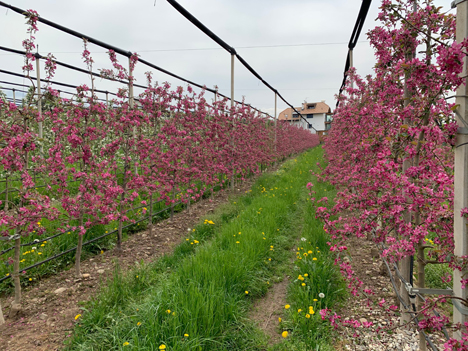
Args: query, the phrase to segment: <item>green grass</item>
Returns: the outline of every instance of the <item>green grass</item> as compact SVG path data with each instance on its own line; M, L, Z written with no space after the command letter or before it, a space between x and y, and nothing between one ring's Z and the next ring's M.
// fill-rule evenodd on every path
M50 221L44 218L40 223L46 230L46 234L42 235L31 235L22 239L22 243L27 243L37 241L34 245L22 247L20 257L20 272L24 268L46 259L66 250L73 248L77 245L77 236L76 232L68 231L64 234L53 239L44 241L45 238L59 233L64 230L62 220ZM49 275L54 274L68 267L74 263L75 252L74 251L49 262L32 269L21 275L20 279L22 287L26 287L34 284L42 278ZM110 249L115 246L116 238L117 234L115 233L83 247L82 259L97 254L102 250ZM113 231L117 228L118 222L112 222L107 225L96 225L88 229L84 237L85 242L92 239ZM0 266L0 277L4 277L12 273L13 266L9 262L8 258L14 256L14 249L0 256L1 263ZM131 234L145 229L149 221L144 221L130 226L123 231L124 240ZM7 293L14 290L12 279L7 279L0 283L0 293ZM139 220L143 215L140 209L128 213L129 219ZM153 222L169 217L170 210L153 217ZM156 212L166 207L163 202L153 203L153 211ZM0 251L8 248L13 244L8 242L0 241ZM182 210L184 207L180 205L175 208L176 212ZM71 225L78 225L78 221L76 220L69 223Z
M263 296L269 287L269 281L290 262L292 245L300 233L297 229L298 198L308 190L304 187L311 176L307 169L311 168L318 151L314 150L286 163L277 173L263 175L248 193L209 217L214 224L203 222L199 224L183 244L177 247L173 253L152 264L142 265L125 275L116 270L113 282L102 290L100 295L84 308L83 316L78 319L74 335L68 346L68 350L157 350L161 344L168 350L265 350L268 346L265 338L246 317L252 301Z
M323 223L315 217L315 206L310 200L310 195L306 191L298 201L300 211L298 215L301 221L298 225L300 232L300 237L295 246L295 259L290 272L292 279L288 287L287 302L287 309L283 305L284 313L281 322L276 321L280 332L286 331L288 335L283 342L270 348L271 351L288 350L306 351L311 350L334 350L333 343L333 332L327 322L322 321L318 311L325 308L333 308L343 301L346 294L346 285L342 279L338 268L334 264L334 258L330 251L327 243L329 240L328 235L323 229ZM331 205L336 192L332 186L326 183L319 183L314 176L311 180L313 184L312 188L316 193L312 196L318 199L326 197ZM317 162L322 161L323 149L315 148L313 154L313 171L318 172ZM302 173L307 169L301 168Z

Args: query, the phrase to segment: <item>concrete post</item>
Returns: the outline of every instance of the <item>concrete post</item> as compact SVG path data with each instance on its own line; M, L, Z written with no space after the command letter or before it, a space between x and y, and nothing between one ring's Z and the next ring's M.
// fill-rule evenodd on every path
M468 255L468 244L467 221L461 214L462 209L468 207L468 144L468 130L465 126L468 121L467 98L468 91L467 64L467 55L463 56L463 70L461 74L464 78L465 82L457 90L456 104L459 106L456 112L456 118L459 127L457 135L455 151L454 176L454 255L458 257ZM452 2L452 7L457 7L456 40L459 44L468 36L468 2L465 0ZM465 272L454 270L453 283L454 296L467 299L467 290L461 287L461 280ZM463 329L463 324L467 321L466 316L462 315L454 306L453 323L461 323ZM454 337L459 340L461 339L461 331L454 332Z
M42 97L41 90L40 69L40 59L38 54L36 54L36 61L37 91L38 102L37 106L38 114L39 118L42 118ZM38 130L39 138L43 139L43 126L42 122L38 122ZM40 148L41 153L43 153L43 140L42 139Z

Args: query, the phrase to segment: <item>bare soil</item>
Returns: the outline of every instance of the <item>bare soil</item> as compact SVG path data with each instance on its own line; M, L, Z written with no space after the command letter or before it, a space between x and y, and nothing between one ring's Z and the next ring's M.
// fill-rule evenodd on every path
M281 341L281 332L278 327L278 318L282 317L284 309L283 307L286 303L287 287L289 283L288 277L272 286L264 297L255 301L250 317L261 330L263 330L269 339L269 345L275 344Z
M28 289L23 289L22 310L19 316L14 319L6 319L6 323L0 327L0 351L49 351L62 349L64 340L71 336L75 322L75 317L83 311L79 307L98 293L101 286L105 285L107 280L111 278L117 261L123 272L127 271L143 260L146 264L169 252L185 238L188 228L192 228L209 213L213 212L215 208L224 203L228 202L230 197L245 193L252 185L255 179L251 177L231 191L224 190L215 194L214 200L205 199L191 205L190 213L186 211L175 214L173 218L165 220L154 225L152 235L146 230L132 235L123 243L121 254L115 248L81 262L82 279L75 279L73 267L58 274L42 280L36 285ZM8 316L13 296L2 297L3 315Z
M363 238L349 237L346 243L348 250L347 254L356 276L364 282L362 289L372 289L373 295L368 296L361 291L358 296L350 296L345 303L337 313L341 316L342 320L353 319L361 322L372 322L373 326L368 329L361 328L355 329L350 327L339 330L340 336L335 345L336 350L412 350L409 345L403 346L405 342L409 343L413 342L412 346L417 348L418 332L413 322L405 326L400 326L399 317L396 313L386 312L377 304L384 298L386 302L385 306L392 304L399 307L400 303L395 293L386 267L379 257L379 252L376 244ZM436 345L442 344L443 340L439 334L432 334L432 339ZM393 330L392 334L382 332L378 339L376 331L379 327L388 330Z

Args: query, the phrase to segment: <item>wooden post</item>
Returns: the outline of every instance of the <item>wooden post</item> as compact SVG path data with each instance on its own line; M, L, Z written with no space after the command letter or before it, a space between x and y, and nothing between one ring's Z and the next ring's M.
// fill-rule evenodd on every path
M36 65L37 87L38 105L37 103L38 115L40 119L42 116L42 97L41 90L40 69L40 58L39 54L36 54ZM38 130L39 138L43 139L43 126L42 121L38 122ZM41 153L43 153L43 140L42 139L40 148Z
M467 219L461 216L461 209L468 207L468 128L464 127L468 120L467 98L468 90L468 77L467 56L463 54L463 70L461 74L464 78L465 84L461 84L457 91L456 104L459 106L456 112L456 119L459 127L456 140L454 170L454 255L457 257L468 255L468 242ZM468 35L468 2L465 0L457 0L452 5L457 7L456 42L461 43ZM463 289L461 285L461 279L467 271L461 271L454 269L453 284L454 296L467 299L467 289ZM468 319L462 314L454 306L453 319L453 323L461 323L463 330L463 325ZM459 340L461 339L461 331L454 332L454 337Z

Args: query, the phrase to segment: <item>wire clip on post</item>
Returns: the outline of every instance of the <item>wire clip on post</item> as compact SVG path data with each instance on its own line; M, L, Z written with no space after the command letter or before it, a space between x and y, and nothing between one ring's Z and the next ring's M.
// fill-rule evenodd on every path
M406 290L407 290L409 295L423 294L428 295L453 295L453 290L451 289L441 289L421 288L416 288L412 286L408 283L405 284Z
M463 305L462 304L458 299L452 299L452 302L456 309L463 315L468 315L468 308Z
M451 3L451 7L452 9L457 7L457 5L467 0L456 0Z

